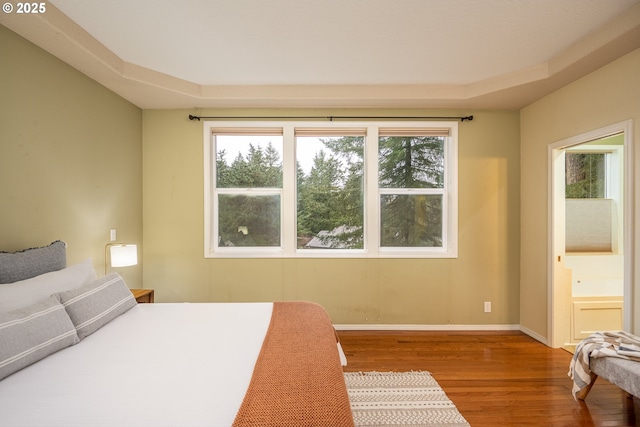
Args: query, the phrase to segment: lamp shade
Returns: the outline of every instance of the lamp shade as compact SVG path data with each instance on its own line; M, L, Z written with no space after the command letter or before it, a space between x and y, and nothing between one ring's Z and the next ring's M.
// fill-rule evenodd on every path
M111 267L123 267L135 265L138 263L137 258L137 245L115 245L110 247L110 261Z

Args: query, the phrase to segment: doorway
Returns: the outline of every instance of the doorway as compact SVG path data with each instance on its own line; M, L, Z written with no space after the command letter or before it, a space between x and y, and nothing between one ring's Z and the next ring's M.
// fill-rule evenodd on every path
M548 334L550 347L569 347L596 330L624 329L629 330L631 326L632 240L632 213L633 203L631 121L626 121L551 144L549 148L549 260L548 267L549 287Z

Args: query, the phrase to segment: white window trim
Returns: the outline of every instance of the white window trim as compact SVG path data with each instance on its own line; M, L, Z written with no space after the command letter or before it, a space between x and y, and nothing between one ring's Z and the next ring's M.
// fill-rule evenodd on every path
M426 122L285 122L203 121L204 161L204 258L458 258L458 123L453 121L439 122L432 121ZM296 226L296 160L294 128L333 128L367 128L364 152L365 163L364 180L364 229L365 249L296 249ZM281 193L281 247L218 247L215 237L217 233L217 208L214 204L214 185L216 174L216 155L212 142L212 128L266 128L281 127L283 131L283 187ZM379 197L388 190L378 188L378 131L379 127L410 128L448 128L450 135L445 140L445 184L443 189L421 189L420 193L443 194L443 248L400 248L379 246L380 220ZM265 189L268 193L275 194L274 189ZM418 194L408 188L407 193Z

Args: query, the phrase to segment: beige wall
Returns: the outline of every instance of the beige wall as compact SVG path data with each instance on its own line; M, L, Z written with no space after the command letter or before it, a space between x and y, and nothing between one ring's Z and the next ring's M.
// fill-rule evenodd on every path
M525 108L521 112L521 206L520 321L521 325L542 336L547 337L547 272L548 250L547 244L548 210L548 148L549 144L630 119L634 119L634 148L636 165L640 151L640 133L637 126L640 115L640 50L637 50ZM635 334L640 332L640 292L635 292L632 314ZM633 242L638 242L639 220L638 195L640 174L635 173L635 217L636 231ZM636 250L634 265L638 265L639 255ZM633 280L633 289L638 289L637 280Z
M142 244L142 187L141 110L4 27L0 26L0 190L0 250L12 250L44 245L60 238L68 243L67 260L70 265L92 256L97 273L102 276L104 264L104 248L109 239L109 228L117 228L119 240ZM131 287L142 285L142 267L138 266L121 270Z
M146 287L156 287L158 301L251 301L307 299L323 303L337 323L460 324L519 324L544 338L547 334L547 150L550 143L628 119L640 118L640 51L636 51L518 112L473 111L476 120L460 124L460 235L459 258L450 260L402 260L380 259L327 260L299 259L267 260L212 260L203 258L203 173L201 124L187 120L187 114L302 114L341 115L346 111L142 111L0 25L0 51L3 61L0 71L0 177L5 184L0 187L0 251L46 244L60 238L67 241L69 264L91 255L99 273L103 270L104 247L110 228L118 228L119 240L142 245ZM346 112L356 114L459 114L455 111L379 110ZM142 266L120 270L132 287L142 285ZM640 292L634 293L634 332L640 331ZM482 301L493 301L493 314L482 313ZM636 130L634 140L637 148L640 136ZM145 228L143 249L142 223Z
M156 288L156 301L242 301L311 300L325 305L335 323L348 324L382 323L389 324L519 324L519 189L519 112L464 111L475 116L473 121L459 124L459 259L367 259L273 259L253 260L204 258L203 205L203 123L188 121L187 114L210 115L411 115L458 115L458 111L336 111L228 111L144 110L143 114L144 286ZM493 301L493 313L483 313L483 301Z
M145 276L144 286L157 288L157 301L259 301L305 299L324 303L337 323L455 324L517 324L519 320L519 116L517 112L381 110L371 111L263 111L259 114L443 114L475 113L475 121L460 124L459 258L451 260L295 260L212 260L203 258L203 193L202 124L187 120L187 113L208 114L213 111L142 111L0 25L0 51L3 61L0 71L0 177L5 184L0 187L0 250L14 250L62 239L68 243L68 260L70 264L91 256L99 273L103 271L104 248L110 228L118 228L118 240L140 244L143 265L121 270L130 286L142 286L142 270ZM482 313L482 301L493 301L493 314ZM257 113L253 111L216 111L223 114Z
M142 111L126 101L0 25L0 180L0 250L14 250L62 239L68 242L68 262L75 263L90 255L101 273L109 228L118 228L119 240L140 244L144 265L121 271L132 287L141 285L144 266L145 286L156 288L158 301L252 301L310 299L326 306L336 323L463 324L518 324L545 338L547 332L547 148L550 143L628 119L640 120L640 51L635 51L518 112L393 110L350 111L346 113L378 115L411 114L475 114L475 121L460 124L459 233L459 258L447 260L400 260L382 259L324 260L302 259L260 260L203 259L203 193L202 124L187 120L187 114L306 114L339 115L344 111ZM640 332L640 292L634 292L634 332ZM640 133L635 125L635 157L640 156ZM482 301L493 301L493 314L482 313ZM636 175L636 205L640 199L640 176ZM636 206L635 223L639 224L640 209Z

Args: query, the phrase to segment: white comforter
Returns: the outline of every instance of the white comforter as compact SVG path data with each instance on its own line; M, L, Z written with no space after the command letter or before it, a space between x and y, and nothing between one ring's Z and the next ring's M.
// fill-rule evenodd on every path
M139 304L76 345L63 350L0 381L0 427L53 426L128 426L182 426L227 427L231 425L244 396L271 317L272 303L210 304Z

